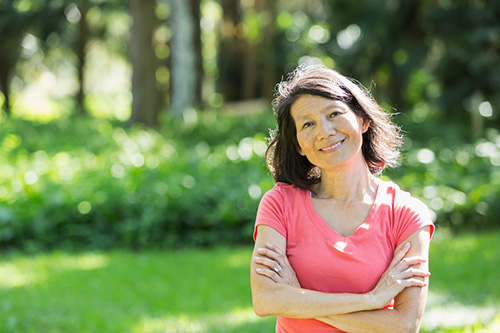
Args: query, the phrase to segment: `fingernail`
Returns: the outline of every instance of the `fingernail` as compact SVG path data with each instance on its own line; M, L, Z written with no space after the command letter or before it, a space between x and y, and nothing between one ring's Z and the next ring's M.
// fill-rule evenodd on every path
M404 247L406 248L410 246L410 243L409 242L405 244Z
M261 272L264 270L260 268L257 268L256 270L257 272Z

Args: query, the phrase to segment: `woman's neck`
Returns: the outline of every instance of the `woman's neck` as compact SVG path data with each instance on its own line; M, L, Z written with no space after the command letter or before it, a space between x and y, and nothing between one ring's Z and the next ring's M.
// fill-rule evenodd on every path
M365 201L367 194L370 198L374 196L378 183L378 181L370 172L367 165L365 164L357 168L356 167L344 168L340 170L331 171L325 170L321 170L321 181L313 187L313 197L320 199L333 199L346 202L357 201Z

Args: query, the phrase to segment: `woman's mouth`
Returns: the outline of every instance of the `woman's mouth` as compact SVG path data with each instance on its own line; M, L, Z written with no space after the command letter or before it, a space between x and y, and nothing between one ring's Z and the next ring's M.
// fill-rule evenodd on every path
M330 146L323 148L319 149L320 151L327 152L336 150L344 141L346 139L342 140Z

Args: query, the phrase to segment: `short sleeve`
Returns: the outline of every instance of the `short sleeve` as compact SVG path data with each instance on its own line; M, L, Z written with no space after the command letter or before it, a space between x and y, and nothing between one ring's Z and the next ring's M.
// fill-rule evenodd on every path
M430 237L432 237L435 228L430 216L429 209L421 200L411 196L407 193L400 196L396 211L396 218L398 222L395 227L396 227L395 233L396 237L396 247L411 235L422 227L430 226Z
M258 208L253 237L256 241L257 233L257 227L260 225L266 225L271 227L277 231L286 238L287 236L286 220L284 214L284 197L279 188L277 184L276 186L265 194L261 200Z

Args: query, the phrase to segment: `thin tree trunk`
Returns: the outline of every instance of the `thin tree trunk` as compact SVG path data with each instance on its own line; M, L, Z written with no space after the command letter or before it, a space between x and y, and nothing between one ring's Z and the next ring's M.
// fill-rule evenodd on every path
M20 55L20 46L24 31L18 31L18 33L0 37L0 90L4 96L3 109L7 115L11 115L10 84L15 71L15 67Z
M172 18L172 26L173 32L171 44L172 45L171 62L171 92L170 103L171 113L175 116L179 116L187 109L193 108L196 104L197 88L197 70L194 39L195 29L194 27L195 23L199 25L199 21L194 22L191 6L192 2L184 0L171 0Z
M222 0L221 3L223 11L223 23L221 29L221 41L218 54L218 65L220 73L217 84L218 88L226 101L233 101L242 99L243 93L244 70L242 64L246 57L247 48L246 41L238 32L239 25L242 21L242 13L240 0Z
M275 59L276 53L275 46L277 6L276 1L256 0L256 8L261 11L267 11L271 17L267 26L266 25L261 46L263 61L261 67L259 88L257 92L258 96L266 98L269 101L273 99L274 91L275 86L281 78L281 75L276 73Z
M89 31L87 19L88 5L88 0L80 0L78 8L79 9L81 16L79 23L78 22L79 34L75 46L75 51L77 58L77 67L79 87L76 97L78 109L80 114L84 115L86 114L85 105L85 89L84 84L85 75L84 71L86 62L86 50L89 38Z
M130 123L142 123L155 128L158 124L158 120L160 100L155 76L158 63L153 47L153 37L154 31L157 26L157 20L155 14L155 10L156 4L155 0L130 0L130 9L133 21L131 32L130 49L131 61L133 69L132 80L132 91L133 95L132 112Z
M193 21L193 37L195 60L196 75L195 82L196 92L194 100L194 106L202 108L202 84L204 75L202 57L202 49L201 32L200 21L201 17L200 8L201 0L191 0L191 9Z

